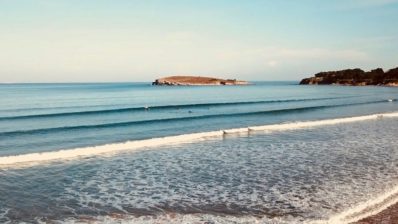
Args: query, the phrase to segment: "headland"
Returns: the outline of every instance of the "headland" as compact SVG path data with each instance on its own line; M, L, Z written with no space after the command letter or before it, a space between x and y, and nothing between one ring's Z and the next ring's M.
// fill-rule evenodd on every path
M391 69L385 72L380 68L374 69L370 71L365 72L364 70L358 68L354 69L349 69L337 71L320 72L309 78L305 78L301 80L300 85L337 85L360 86L372 85L387 86L398 86L398 66L397 68Z

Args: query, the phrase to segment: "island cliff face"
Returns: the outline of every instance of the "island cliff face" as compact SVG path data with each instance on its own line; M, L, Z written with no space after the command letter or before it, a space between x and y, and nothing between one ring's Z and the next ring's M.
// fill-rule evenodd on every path
M221 79L209 77L191 76L169 76L171 77L166 77L158 79L157 79L151 84L154 85L187 85L185 86L192 85L248 85L249 83L245 81L239 81L235 79Z
M314 77L306 78L301 81L300 84L317 85L349 85L356 86L375 85L394 86L398 86L398 68L392 69L386 72L383 71L383 69L379 68L366 72L358 68L356 69L350 69L338 71L321 72L314 75Z

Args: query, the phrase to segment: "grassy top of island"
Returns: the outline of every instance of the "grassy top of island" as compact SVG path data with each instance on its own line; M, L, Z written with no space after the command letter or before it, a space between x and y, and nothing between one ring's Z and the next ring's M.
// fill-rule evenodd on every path
M172 85L170 86L181 85L187 86L196 85L246 85L250 84L246 81L241 81L234 79L223 79L210 77L192 76L171 76L167 77L161 78L155 80L152 84L153 85Z
M371 85L394 86L398 86L398 66L397 68L391 69L385 72L380 68L375 69L366 72L359 68L336 71L321 72L316 74L312 77L301 80L300 84L309 85L341 85L362 86Z

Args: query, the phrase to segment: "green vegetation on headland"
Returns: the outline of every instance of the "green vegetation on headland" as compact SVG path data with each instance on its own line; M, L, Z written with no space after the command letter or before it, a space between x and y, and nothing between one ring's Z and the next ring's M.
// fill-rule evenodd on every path
M314 77L306 78L301 81L300 84L309 85L345 85L360 86L371 85L394 86L398 86L398 66L397 68L391 69L386 72L383 71L383 69L379 68L366 72L358 68L354 69L349 69L337 71L321 72L314 75Z

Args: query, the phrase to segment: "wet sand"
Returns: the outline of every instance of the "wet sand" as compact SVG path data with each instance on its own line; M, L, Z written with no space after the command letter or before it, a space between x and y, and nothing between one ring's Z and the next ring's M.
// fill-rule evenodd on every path
M377 214L363 219L358 222L354 223L357 224L398 224L398 203L389 207L381 212Z

